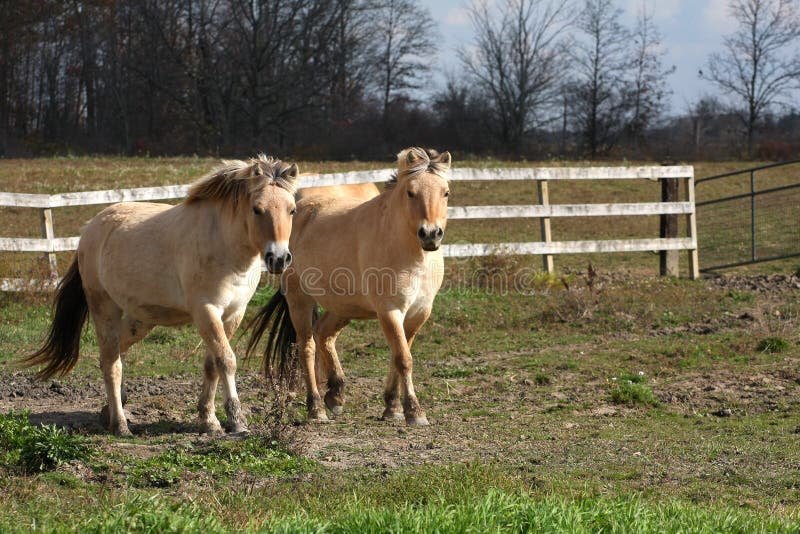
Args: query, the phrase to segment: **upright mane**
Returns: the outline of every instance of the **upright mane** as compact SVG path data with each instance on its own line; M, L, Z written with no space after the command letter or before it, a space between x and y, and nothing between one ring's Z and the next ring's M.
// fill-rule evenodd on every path
M298 174L297 164L289 164L263 154L259 155L246 161L240 160L223 160L222 164L191 185L185 202L190 203L202 200L218 200L232 203L234 207L243 199L269 185L275 185L284 189L292 194L296 194L296 186L295 181Z
M431 173L446 179L451 166L451 158L449 152L440 153L433 149L425 149L417 147L411 147L402 151L397 155L398 169L385 184L385 189L391 189L397 185L399 179L408 178L413 179L425 173Z

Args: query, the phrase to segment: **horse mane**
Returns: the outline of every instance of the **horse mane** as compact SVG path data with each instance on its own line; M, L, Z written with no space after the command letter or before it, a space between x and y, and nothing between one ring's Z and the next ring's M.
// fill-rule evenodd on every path
M189 189L185 202L190 203L201 200L217 200L225 202L231 202L234 206L246 197L261 190L268 185L275 185L282 188L295 195L296 187L297 166L263 154L259 154L254 158L247 160L223 160L222 164L192 184Z
M449 152L440 153L432 148L425 149L417 147L412 147L402 151L397 155L398 169L385 184L385 189L389 190L395 187L400 179L407 178L413 179L427 172L431 173L446 179L451 166L451 158Z

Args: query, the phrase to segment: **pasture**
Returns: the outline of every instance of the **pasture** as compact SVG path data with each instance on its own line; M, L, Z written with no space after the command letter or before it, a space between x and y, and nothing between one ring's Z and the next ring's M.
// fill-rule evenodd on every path
M0 294L0 493L0 531L72 530L381 532L386 530L495 531L797 531L800 527L800 335L800 281L797 261L787 260L700 281L656 278L658 256L648 253L556 256L557 277L530 273L541 266L540 257L447 260L445 285L413 348L415 385L432 426L419 429L377 419L383 409L382 382L390 359L385 341L375 322L355 322L339 337L338 350L348 380L345 416L327 424L304 424L302 394L281 411L256 361L240 361L236 382L253 434L245 439L207 438L196 435L196 403L202 380L202 350L195 330L156 328L124 361L132 438L113 438L100 428L97 415L105 400L93 328L84 331L82 359L69 376L38 384L16 363L42 340L51 314L45 298L34 294ZM215 161L206 159L76 159L0 161L1 191L45 193L184 183L204 173ZM551 202L656 201L660 192L652 181L551 185ZM657 236L656 217L606 220L578 219L552 222L554 239ZM539 239L537 220L455 221L448 226L445 243ZM452 188L454 205L535 203L535 183L510 184L459 183ZM70 442L35 430L38 423L66 428L84 440L74 459L43 471L25 461L36 446L64 455ZM36 210L0 208L4 236L38 236ZM35 254L0 255L0 277L32 275L44 268ZM55 210L57 235L71 236L99 207ZM385 163L299 163L303 173L385 168ZM250 307L250 315L270 297L276 280L266 276ZM742 167L731 163L695 165L698 177ZM459 165L496 166L503 162L455 162ZM246 339L237 335L233 346L241 355ZM61 254L58 268L65 270L71 254Z

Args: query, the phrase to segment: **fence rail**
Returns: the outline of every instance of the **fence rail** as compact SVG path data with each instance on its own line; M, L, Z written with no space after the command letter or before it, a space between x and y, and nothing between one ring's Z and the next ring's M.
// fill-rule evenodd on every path
M689 252L690 277L698 277L694 192L694 171L692 166L643 166L639 167L505 168L454 168L449 179L457 181L516 180L537 180L539 201L537 205L481 206L449 207L448 219L480 219L537 218L541 221L543 242L443 245L443 254L448 257L499 255L543 255L545 270L553 271L552 256L558 254L685 250ZM53 194L0 193L0 205L41 209L42 238L0 237L0 251L19 252L42 252L48 254L52 273L57 273L55 253L77 249L79 237L54 237L51 209L72 206L107 204L129 201L145 201L179 199L187 195L188 185L168 186ZM687 201L596 204L549 204L548 181L599 180L637 179L660 180L686 180ZM565 217L646 216L648 215L674 216L683 215L687 217L688 237L680 238L675 235L649 239L626 239L587 241L552 241L549 219ZM386 170L301 175L301 187L310 187L386 181L394 171ZM0 279L0 290L31 286L28 281Z

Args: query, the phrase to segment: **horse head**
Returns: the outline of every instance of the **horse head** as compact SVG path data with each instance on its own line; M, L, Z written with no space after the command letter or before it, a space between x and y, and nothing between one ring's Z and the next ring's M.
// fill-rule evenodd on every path
M450 193L447 176L451 166L451 156L449 152L439 153L435 150L412 147L398 153L398 171L389 184L397 190L393 193L403 200L407 230L417 237L422 249L426 251L434 251L439 249L446 228L448 199Z
M279 274L292 263L292 257L288 246L295 206L296 180L299 173L297 164L289 164L262 154L247 161L228 161L192 186L186 202L209 199L225 202L233 209L234 217L243 217L248 245L262 255L270 273Z

